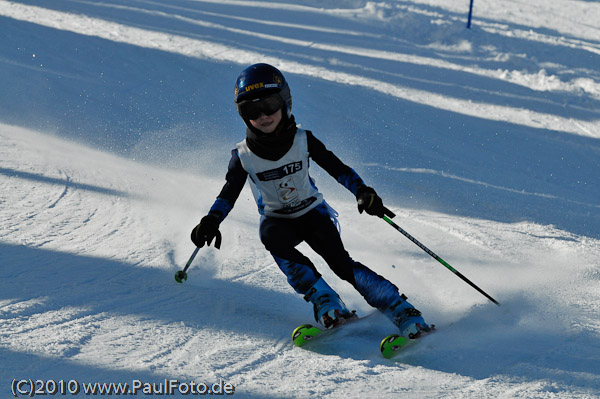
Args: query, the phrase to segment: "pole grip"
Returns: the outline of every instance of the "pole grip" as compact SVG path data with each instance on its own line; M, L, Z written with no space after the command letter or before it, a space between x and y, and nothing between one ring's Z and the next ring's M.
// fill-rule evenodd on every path
M396 215L391 210L384 206L383 205L384 212L384 216L382 217L389 217L390 219L395 217Z

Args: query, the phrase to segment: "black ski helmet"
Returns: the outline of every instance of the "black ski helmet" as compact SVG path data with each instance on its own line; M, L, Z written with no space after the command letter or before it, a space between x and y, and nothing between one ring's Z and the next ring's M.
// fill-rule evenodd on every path
M234 101L239 114L240 113L239 104L243 101L266 97L272 94L278 94L287 109L285 109L288 119L291 115L292 103L292 98L288 84L283 75L278 69L268 64L262 63L258 63L248 67L241 72L236 81L234 93Z

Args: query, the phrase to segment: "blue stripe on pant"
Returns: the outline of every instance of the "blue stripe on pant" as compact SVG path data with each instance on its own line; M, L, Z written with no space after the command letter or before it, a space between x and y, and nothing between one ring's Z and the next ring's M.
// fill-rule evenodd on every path
M319 206L306 214L295 219L267 217L262 216L260 226L260 238L266 249L270 251L281 270L286 275L291 286L300 294L304 295L321 276L311 261L295 247L304 241L317 253L322 257L337 276L353 285L371 306L383 311L400 297L396 286L364 265L353 260L345 249L337 230L330 218L325 207Z

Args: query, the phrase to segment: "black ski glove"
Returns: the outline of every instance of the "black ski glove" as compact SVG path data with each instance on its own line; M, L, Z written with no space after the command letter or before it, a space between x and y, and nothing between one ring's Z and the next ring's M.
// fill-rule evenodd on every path
M373 188L366 186L361 186L358 190L356 197L358 204L358 210L361 215L363 211L370 215L377 216L382 218L385 215L392 218L396 215L384 206L381 198L377 194Z
M218 229L220 222L218 216L213 214L209 214L202 218L199 224L192 230L191 237L192 242L198 247L201 248L206 244L210 246L214 238L216 238L214 246L215 248L220 249L221 241L221 234Z

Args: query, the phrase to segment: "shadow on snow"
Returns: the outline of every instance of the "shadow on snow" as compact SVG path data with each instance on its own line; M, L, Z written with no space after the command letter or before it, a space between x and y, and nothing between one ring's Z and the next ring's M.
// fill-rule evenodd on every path
M142 268L118 261L0 243L3 265L0 277L1 299L5 302L3 320L16 320L71 307L82 309L76 314L71 314L72 321L91 315L106 317L112 315L133 316L140 321L153 320L169 324L174 323L194 330L213 329L251 335L261 340L286 343L279 350L302 350L293 347L290 337L292 326L302 323L300 313L307 317L306 304L297 296L212 278L201 264L190 270L189 281L180 286L173 279L174 270ZM550 378L563 384L588 389L598 389L597 375L600 371L600 365L591 348L596 339L585 332L573 333L565 329L560 314L568 314L570 309L554 309L548 314L536 302L518 294L500 308L490 305L476 307L462 319L448 326L438 326L439 331L410 348L396 360L399 366L408 364L479 379L505 377L517 380L544 380ZM178 378L183 381L188 376L164 375L159 372L123 370L86 364L75 359L86 342L79 342L56 356L38 355L26 349L1 349L4 360L2 371L6 378L26 378L11 372L27 370L27 377L44 378L81 378L87 380L127 382L133 379L156 381L166 378ZM380 358L377 352L378 339L390 332L388 321L377 313L367 319L344 328L339 336L346 334L347 342L339 344L315 346L311 349L322 354L370 361L374 365L390 365L395 363ZM40 298L45 299L30 307L10 309L10 305ZM225 369L220 369L225 380L233 378ZM207 377L195 375L193 379L199 382ZM181 337L183 345L190 337Z

